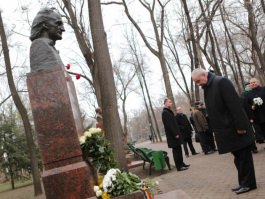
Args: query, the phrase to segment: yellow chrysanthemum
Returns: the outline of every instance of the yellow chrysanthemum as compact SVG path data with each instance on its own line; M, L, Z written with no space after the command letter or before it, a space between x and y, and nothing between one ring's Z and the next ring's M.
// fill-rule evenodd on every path
M102 184L104 176L102 175L98 175L98 183L99 185Z
M103 192L101 197L103 198L101 199L110 199L111 197L111 195L106 192Z

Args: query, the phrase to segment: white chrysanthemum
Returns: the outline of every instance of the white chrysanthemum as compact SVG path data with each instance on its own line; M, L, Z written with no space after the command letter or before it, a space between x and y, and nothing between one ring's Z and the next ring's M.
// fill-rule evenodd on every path
M99 191L96 191L96 196L99 197L102 195L102 191L101 190L97 190Z
M97 134L101 132L101 129L99 128L91 128L90 127L89 132L91 132L91 134Z
M94 186L94 192L96 192L100 190L99 186Z
M89 131L85 131L84 134L85 137L91 137L92 135L93 134Z
M262 98L258 97L256 98L254 98L253 101L254 104L259 106L263 104L263 102Z
M86 137L85 136L81 136L79 139L80 144L84 144L86 140Z
M116 175L119 171L120 174L120 170L118 169L110 169L104 177L103 182L103 190L106 192L110 191L110 190L112 186L114 181L116 181Z

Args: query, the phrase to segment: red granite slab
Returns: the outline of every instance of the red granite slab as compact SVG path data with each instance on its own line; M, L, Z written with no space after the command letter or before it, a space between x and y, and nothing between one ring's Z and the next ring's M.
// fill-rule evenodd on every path
M61 68L57 69L47 70L28 74L27 82L29 94L33 115L36 130L38 134L38 141L44 165L46 169L51 169L60 166L68 165L68 161L60 161L73 158L70 163L82 161L81 157L82 153L80 147L77 132L78 131L74 115L75 109L72 105L71 99L75 98L76 94L72 93L76 91L71 90L72 85L68 83L70 78L66 73Z
M80 162L65 166L60 167L45 171L42 176L45 189L46 198L49 199L84 199L88 197L94 196L94 193L93 189L94 183L90 175L91 172L87 166L85 162Z
M82 153L78 137L78 132L80 135L82 131L82 126L80 112L73 82L67 73L61 68L52 69L34 72L27 74L27 83L29 95L33 116L35 128L37 132L37 137L42 159L44 164L44 171L42 177L45 191L47 199L83 199L94 196L93 187L95 183L93 169L84 162L82 158Z

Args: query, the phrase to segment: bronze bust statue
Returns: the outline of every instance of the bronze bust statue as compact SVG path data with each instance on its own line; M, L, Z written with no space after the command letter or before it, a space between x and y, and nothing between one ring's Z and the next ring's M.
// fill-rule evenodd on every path
M31 72L43 70L52 68L63 67L64 69L64 64L63 64L58 52L55 47L56 40L62 40L62 34L65 30L63 24L62 19L59 13L53 8L44 8L39 11L33 21L32 26L30 39L32 42L30 50L30 64Z

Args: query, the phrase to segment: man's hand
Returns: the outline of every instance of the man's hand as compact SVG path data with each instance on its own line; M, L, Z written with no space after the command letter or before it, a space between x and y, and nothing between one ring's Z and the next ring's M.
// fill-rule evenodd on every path
M239 135L243 135L246 134L246 130L237 130L237 132Z
M179 135L174 136L177 138L175 139L179 139Z
M253 110L255 110L256 106L255 108L255 105L252 105L251 108Z

